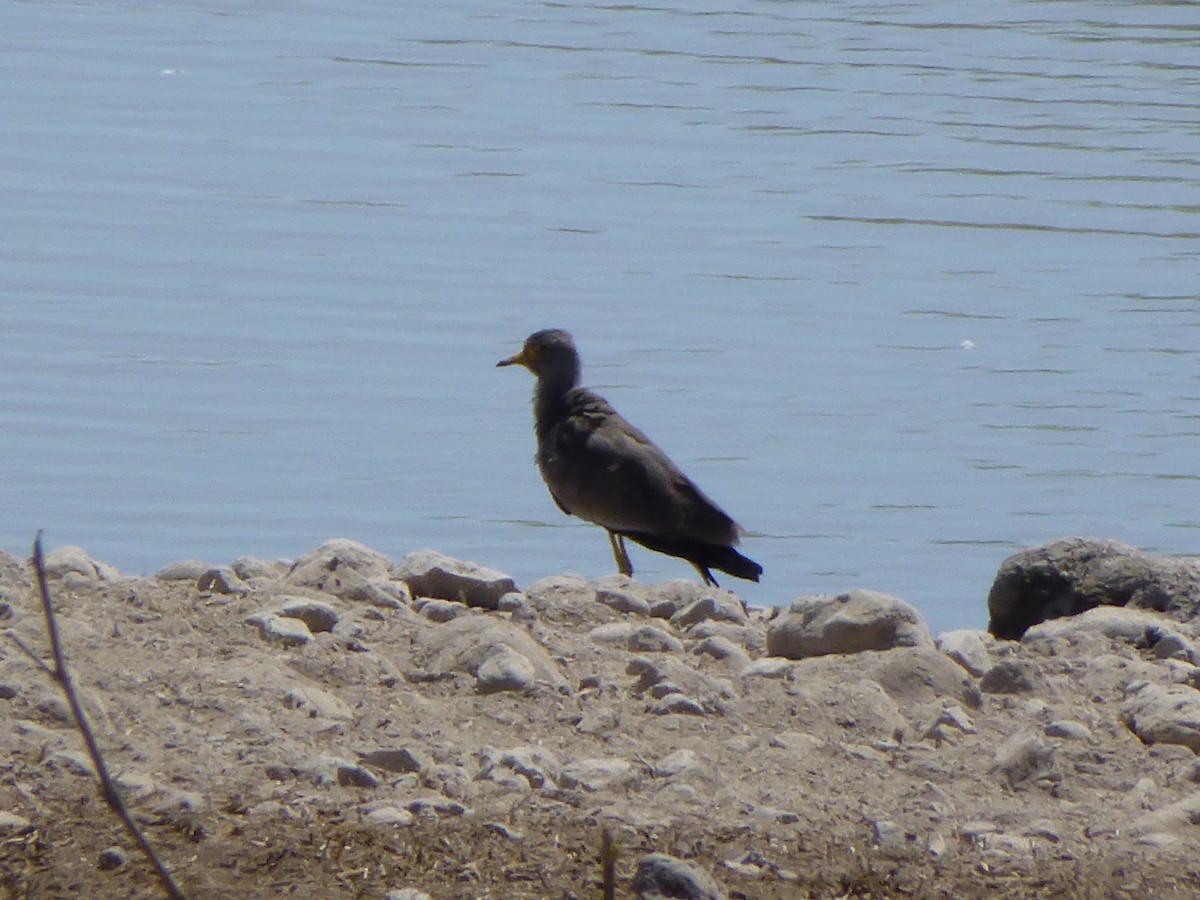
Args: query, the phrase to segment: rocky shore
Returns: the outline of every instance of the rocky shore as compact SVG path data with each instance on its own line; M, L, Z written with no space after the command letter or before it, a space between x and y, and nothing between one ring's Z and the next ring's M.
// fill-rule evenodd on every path
M1200 889L1200 637L1196 616L1200 571L1191 560L1157 560L1111 542L1072 539L1019 554L1002 565L988 602L992 630L931 634L916 608L870 590L798 599L788 610L746 608L734 594L683 581L644 585L620 576L593 581L557 575L520 588L504 574L426 550L396 562L351 540L332 540L293 562L241 559L229 565L181 561L148 578L131 578L69 546L47 554L49 583L73 676L103 752L136 817L191 897L589 898L602 896L601 834L607 828L616 846L616 896L712 898L871 897L1195 897ZM153 873L98 796L90 762L59 690L9 638L0 643L0 892L9 897L159 897ZM33 648L45 648L45 630L28 561L0 552L0 623Z

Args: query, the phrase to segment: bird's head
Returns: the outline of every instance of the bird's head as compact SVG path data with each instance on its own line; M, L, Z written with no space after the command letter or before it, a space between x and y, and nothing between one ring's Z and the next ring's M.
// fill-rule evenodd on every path
M556 379L565 376L573 382L578 379L579 359L571 334L566 331L558 329L548 329L534 333L527 338L520 352L497 363L498 367L520 365L526 368L540 379L546 377Z

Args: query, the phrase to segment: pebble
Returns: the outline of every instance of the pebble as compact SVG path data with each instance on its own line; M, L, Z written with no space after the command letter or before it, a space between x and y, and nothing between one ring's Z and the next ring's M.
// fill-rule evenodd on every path
M397 749L382 749L359 755L360 763L393 772L400 773L415 773L429 768L432 764L432 758L422 751L408 747L404 747Z
M586 758L575 760L564 766L561 775L561 786L571 789L580 789L591 792L612 790L633 783L637 777L636 769L627 760L615 758Z
M0 810L0 834L15 832L22 832L31 827L31 822L26 818L17 814L4 810Z
M673 614L670 618L671 624L678 629L683 630L705 621L723 621L738 624L744 623L747 618L744 607L738 599L727 592L722 592L718 595L707 595L696 600Z
M942 633L937 636L935 643L938 649L960 665L974 677L980 677L993 665L988 645L994 640L985 632L968 629L961 629Z
M309 598L283 595L275 598L276 606L267 612L268 615L277 615L302 621L312 633L331 633L339 621L338 611L332 604Z
M596 590L595 601L620 613L646 616L650 616L650 604L643 598L627 591L607 587Z
M524 656L506 645L501 644L496 647L495 651L479 665L476 675L476 688L482 695L506 691L525 691L533 686L537 673L532 663Z
M767 633L767 651L769 655L798 659L834 654L853 654L865 651L934 645L927 626L915 607L903 600L872 590L854 590L837 595L803 596L797 599L787 611L770 623Z
M363 820L367 825L406 827L414 825L417 817L410 811L391 804L386 804L373 807L364 811ZM392 896L391 891L387 896Z
M1022 659L1008 659L998 663L984 674L979 685L980 689L986 693L1003 694L1029 693L1035 690L1039 681L1037 666L1033 661Z
M754 661L740 671L743 678L756 678L780 679L787 678L797 666L797 661L779 657L766 657Z
M680 748L659 760L654 766L654 773L656 777L669 778L682 774L698 770L701 766L699 758L695 752L688 748Z
M405 582L414 595L462 602L469 606L495 610L501 597L518 589L511 577L497 570L454 558L433 550L420 550L407 555L392 573L393 577Z
M1085 724L1072 720L1055 720L1046 725L1044 730L1045 736L1088 742L1092 741L1093 737L1091 730Z
M644 625L636 628L628 638L626 644L627 649L633 652L680 652L684 649L682 641L658 627L651 625Z
M459 602L432 598L421 598L413 602L413 607L421 618L437 623L445 623L470 612L470 608L464 604Z
M314 640L312 632L304 622L298 619L267 613L258 613L245 618L245 622L258 628L261 636L264 640L276 643L286 647L299 647L307 645Z
M202 593L206 592L227 595L243 595L249 592L249 588L237 575L230 566L218 566L207 569L197 578L196 585L197 590Z
M302 710L313 718L323 718L344 721L350 721L353 717L353 712L347 704L331 693L321 688L309 686L298 686L290 689L284 694L284 703L288 708Z
M118 869L126 865L127 861L127 857L124 851L119 847L113 846L101 851L98 856L97 864L99 869L103 871L110 871Z
M339 785L366 788L378 787L380 783L378 778L363 766L349 763L343 763L337 766L337 781Z
M668 897L680 900L725 900L725 896L711 875L695 865L678 858L662 853L654 853L641 857L631 886L637 900L663 900Z

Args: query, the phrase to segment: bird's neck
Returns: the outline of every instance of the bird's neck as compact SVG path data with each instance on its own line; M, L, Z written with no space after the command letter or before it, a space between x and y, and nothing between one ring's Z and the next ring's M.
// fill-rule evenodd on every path
M549 429L564 413L568 406L568 394L579 385L580 375L578 363L573 368L542 374L537 383L534 398L534 412L535 424L539 434Z

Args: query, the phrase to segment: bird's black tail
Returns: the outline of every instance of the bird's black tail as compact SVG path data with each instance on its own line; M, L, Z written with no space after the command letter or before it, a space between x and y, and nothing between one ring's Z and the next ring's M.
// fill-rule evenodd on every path
M743 579L758 582L763 570L761 565L746 557L730 546L702 542L694 539L665 537L638 532L623 532L624 536L652 550L688 560L699 570L706 583L716 584L708 570L715 569Z

